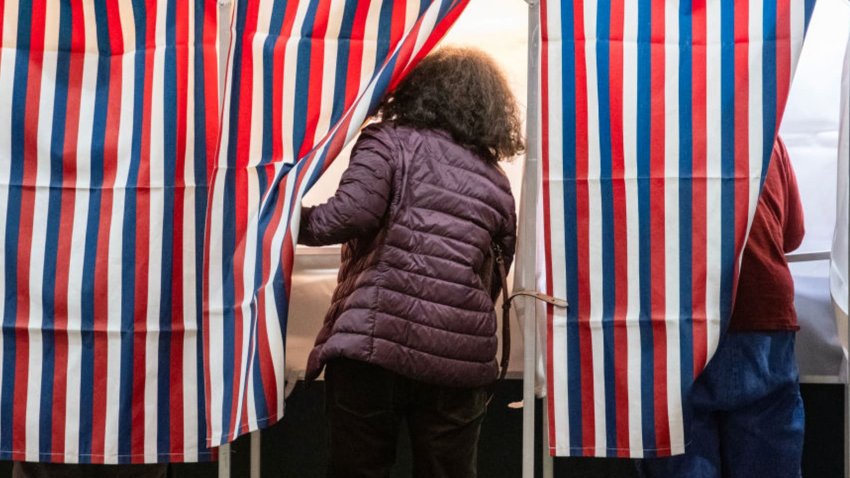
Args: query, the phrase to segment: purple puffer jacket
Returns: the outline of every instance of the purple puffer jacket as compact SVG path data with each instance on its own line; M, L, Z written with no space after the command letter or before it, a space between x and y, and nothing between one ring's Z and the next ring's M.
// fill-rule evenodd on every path
M365 128L356 144L336 195L320 207L302 209L299 243L313 246L344 243L338 286L308 362L307 379L317 378L325 362L341 356L377 365L407 377L438 385L465 387L483 386L497 379L497 325L492 294L485 291L481 278L490 274L481 268L495 263L488 259L493 241L501 246L508 268L515 252L516 215L509 182L502 169L487 163L471 151L454 143L447 133L379 123Z

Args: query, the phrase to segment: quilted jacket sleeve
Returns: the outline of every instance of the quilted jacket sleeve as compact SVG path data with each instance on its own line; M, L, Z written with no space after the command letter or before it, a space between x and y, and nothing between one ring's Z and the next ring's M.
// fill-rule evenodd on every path
M385 133L375 126L364 130L353 149L349 166L343 175L339 186L334 196L321 206L302 208L299 238L299 243L310 246L320 246L347 242L351 239L372 234L379 229L391 199L393 170L391 159L391 151Z

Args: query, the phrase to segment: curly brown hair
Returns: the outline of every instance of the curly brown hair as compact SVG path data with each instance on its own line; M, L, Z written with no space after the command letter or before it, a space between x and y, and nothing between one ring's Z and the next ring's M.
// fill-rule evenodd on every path
M445 130L455 141L477 153L486 161L492 163L510 158L524 151L524 145L519 107L501 70L492 58L480 50L468 48L444 47L425 57L383 100L379 107L378 114L381 120L416 128Z

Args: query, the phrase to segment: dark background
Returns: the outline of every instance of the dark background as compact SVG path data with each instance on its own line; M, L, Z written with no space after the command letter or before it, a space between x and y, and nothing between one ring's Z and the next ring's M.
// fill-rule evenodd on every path
M307 387L300 382L286 403L286 412L282 421L262 433L262 477L323 478L326 453L323 402L323 382L316 382ZM803 476L809 478L841 478L843 473L843 385L801 385L806 412L806 437L803 462ZM522 384L520 380L507 380L499 385L483 426L479 454L479 477L484 478L513 478L521 476L522 454L521 448L522 410L507 408L508 403L522 399ZM632 461L627 460L559 458L555 460L555 477L606 478L636 478ZM170 466L169 473L170 478L215 478L217 474L217 463L175 464ZM232 444L232 478L249 477L249 437L243 437ZM400 441L399 459L392 478L409 477L411 472L409 444L403 435ZM0 462L0 477L11 476L9 462ZM538 427L542 402L538 400Z

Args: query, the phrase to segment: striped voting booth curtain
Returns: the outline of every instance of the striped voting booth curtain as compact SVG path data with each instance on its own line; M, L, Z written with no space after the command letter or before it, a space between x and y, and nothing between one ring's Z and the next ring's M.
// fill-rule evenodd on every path
M218 136L218 6L216 0L0 0L0 251L0 299L3 303L0 366L0 459L76 463L115 463L202 460L212 458L206 444L200 324L203 238L209 172Z
M541 192L543 255L539 272L541 291L569 299L569 311L548 309L547 373L550 451L555 455L645 457L681 454L688 440L688 418L683 412L693 381L713 354L730 315L740 260L814 0L541 0L542 187Z
M291 289L290 280L299 225L300 199L350 139L354 137L385 91L437 44L469 0L302 0L237 0L234 5L219 154L212 174L204 269L204 327L208 437L212 445L222 444L281 419L284 406L284 351L287 311Z
M224 89L219 87L219 6L217 0L4 0L0 4L0 261L3 308L0 365L0 459L77 463L127 463L206 460L215 457L206 444L218 445L282 416L285 321L300 198L359 127L385 90L435 45L464 7L467 1L239 0L234 4L229 51Z

